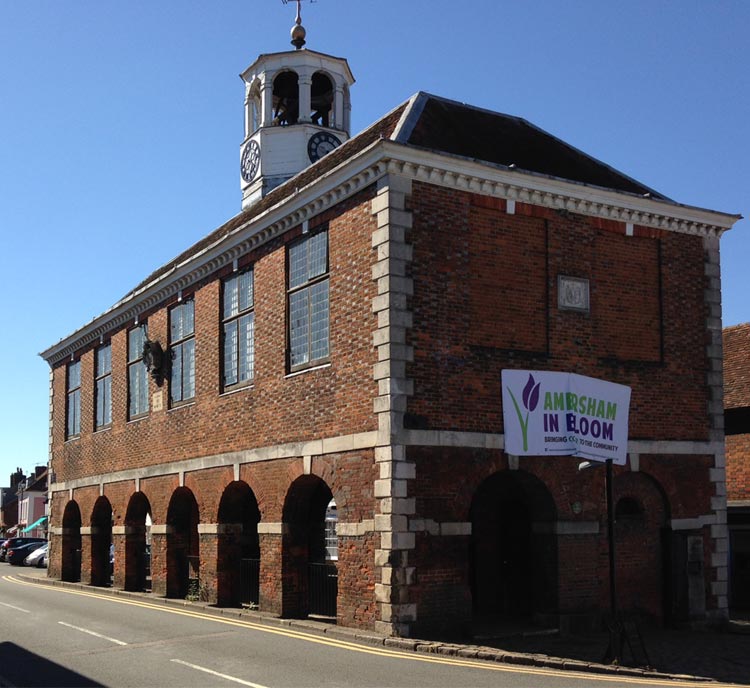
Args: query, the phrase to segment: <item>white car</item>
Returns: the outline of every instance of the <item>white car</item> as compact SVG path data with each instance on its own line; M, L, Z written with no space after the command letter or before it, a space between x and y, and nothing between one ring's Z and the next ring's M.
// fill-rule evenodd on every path
M24 561L24 565L29 566L35 566L41 568L46 567L47 565L48 543L44 543L43 545L36 549L27 556Z

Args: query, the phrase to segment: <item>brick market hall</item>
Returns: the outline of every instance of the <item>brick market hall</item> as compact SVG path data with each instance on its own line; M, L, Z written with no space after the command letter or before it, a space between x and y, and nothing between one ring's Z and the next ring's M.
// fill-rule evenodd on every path
M289 50L262 54L241 73L245 93L238 90L240 212L134 286L121 300L41 353L50 366L50 577L235 607L243 605L281 617L334 619L337 624L397 636L463 635L485 621L513 619L570 627L599 622L609 611L608 520L604 469L579 470L579 456L506 452L509 430L501 380L508 371L563 373L611 382L631 390L624 458L612 471L619 608L664 623L727 618L727 521L722 409L720 238L739 216L676 202L522 119L420 91L354 136L349 130L355 78L346 59L314 50L298 18ZM545 391L531 385L517 396L520 421Z

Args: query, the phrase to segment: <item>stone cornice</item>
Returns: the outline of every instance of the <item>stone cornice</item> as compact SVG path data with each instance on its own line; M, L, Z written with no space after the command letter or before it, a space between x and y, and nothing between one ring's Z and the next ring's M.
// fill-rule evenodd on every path
M470 159L417 149L402 144L384 142L388 173L400 174L419 181L538 206L680 233L704 236L719 236L742 217L738 215L730 214L588 185Z
M225 266L241 255L267 242L362 190L388 173L399 174L420 181L524 203L688 234L718 237L738 220L738 216L623 193L512 169L479 161L419 149L385 140L379 140L305 187L296 189L281 201L248 221L121 301L86 325L39 354L53 367L78 351L132 322L141 314L151 310Z

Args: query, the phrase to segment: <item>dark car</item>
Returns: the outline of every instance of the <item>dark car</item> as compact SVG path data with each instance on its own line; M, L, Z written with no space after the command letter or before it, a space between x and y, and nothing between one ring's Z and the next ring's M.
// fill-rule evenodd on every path
M5 540L0 546L0 561L7 561L7 554L8 550L21 545L31 543L44 543L46 538L26 537L14 537Z
M25 559L30 553L39 548L44 541L42 539L41 544L38 540L36 541L24 543L8 549L6 555L7 562L12 565L23 565Z

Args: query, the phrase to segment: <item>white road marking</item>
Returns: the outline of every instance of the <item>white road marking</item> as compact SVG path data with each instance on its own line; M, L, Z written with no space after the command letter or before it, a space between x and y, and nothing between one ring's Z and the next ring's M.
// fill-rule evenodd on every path
M0 603L0 605L25 613L30 613L30 611L22 608L18 607L5 603Z
M221 673L214 671L210 669L193 664L177 659L171 659L172 662L186 666L193 669L231 681L253 688L268 688L260 684L247 681Z
M79 627L66 623L62 621L58 621L59 624L99 638L104 639L116 644L123 646L127 645L127 643L98 633L85 628Z

